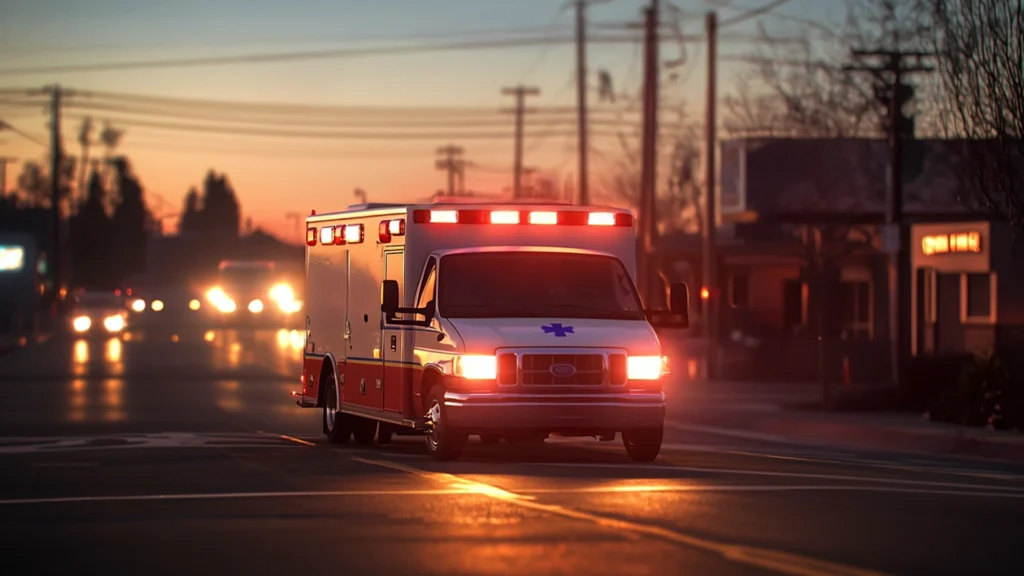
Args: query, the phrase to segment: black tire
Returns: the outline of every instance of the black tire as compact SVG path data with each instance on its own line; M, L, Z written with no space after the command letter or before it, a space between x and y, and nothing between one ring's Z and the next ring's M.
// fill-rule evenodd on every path
M324 403L322 415L323 430L329 441L334 444L346 444L352 435L351 418L338 410L338 396L333 374L331 374L321 382L325 386L324 397Z
M365 445L372 444L377 433L378 423L376 420L355 417L352 426L352 431L355 442L360 445Z
M499 443L501 438L499 435L483 434L485 435L480 435L481 442L485 445L495 445Z
M383 423L379 423L377 433L377 440L379 445L387 445L391 443L395 431L391 425Z
M444 403L444 388L436 384L431 390L428 396L427 405L433 424L431 432L425 436L428 454L434 459L442 461L450 461L457 460L462 454L468 435L450 427L446 423Z
M656 428L629 430L623 432L622 435L623 444L630 459L639 462L653 462L659 454L663 439L663 427Z

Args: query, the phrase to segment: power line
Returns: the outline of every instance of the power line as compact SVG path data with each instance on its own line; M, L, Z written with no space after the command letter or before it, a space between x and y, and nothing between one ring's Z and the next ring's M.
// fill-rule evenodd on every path
M494 118L398 118L383 116L378 118L353 116L341 117L319 117L303 115L292 118L277 118L243 112L236 114L220 112L210 112L125 106L114 106L90 103L72 103L64 105L66 109L81 110L88 113L107 112L118 115L167 118L225 123L291 127L300 126L323 128L335 127L358 128L448 128L452 127L469 128L505 127L508 123L496 114ZM544 122L549 125L564 126L573 122L573 117L566 115L560 115L553 117L545 117ZM598 119L593 122L600 126L621 126L628 121L621 119Z
M497 139L510 139L514 137L514 133L504 132L468 132L458 133L414 132L392 133L374 132L307 131L258 129L233 126L208 126L193 124L157 122L141 120L119 120L121 124L130 127L152 128L177 131L274 137L296 138L352 140L412 140L416 139L447 140L470 139L478 140ZM76 119L82 119L86 116L72 116ZM563 135L575 134L573 132L567 132Z
M724 20L719 24L719 28L730 26L749 20L768 13L788 3L791 0L772 0L760 7L755 8L741 14Z
M575 42L574 36L551 36L545 37L500 39L479 41L445 42L428 44L363 48L349 48L252 54L230 56L127 61L72 65L58 65L0 69L0 75L31 75L90 72L119 71L139 69L152 69L281 62L380 56L447 51L491 49L566 44ZM638 39L633 35L610 35L591 39L590 43L632 43ZM740 36L733 39L743 41L764 41L760 37ZM691 42L704 41L701 37L694 36L685 40ZM772 41L785 42L785 38ZM792 40L802 42L802 38Z
M263 115L272 114L285 115L292 114L308 117L312 114L340 116L353 115L364 117L371 114L379 114L389 118L406 115L421 117L428 115L436 117L465 116L501 116L500 108L480 107L460 107L456 106L438 107L353 106L328 105L293 103L249 102L169 97L121 93L89 91L76 91L72 98L88 98L88 104L96 103L108 106L126 102L130 104L166 108L182 108L191 112L204 109L222 114L251 112ZM531 108L533 114L555 115L559 114L572 115L576 113L575 107L552 107ZM600 107L590 110L595 113L622 113L624 107ZM80 101L70 100L78 106Z

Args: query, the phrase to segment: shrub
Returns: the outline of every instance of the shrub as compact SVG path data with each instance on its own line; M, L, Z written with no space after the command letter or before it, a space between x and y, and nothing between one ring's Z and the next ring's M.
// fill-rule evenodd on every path
M957 378L952 386L946 380L929 405L929 415L932 420L971 426L987 426L997 429L1024 429L1024 383L1020 367L1016 362L997 357L984 358L978 357L962 363L959 369L950 373Z

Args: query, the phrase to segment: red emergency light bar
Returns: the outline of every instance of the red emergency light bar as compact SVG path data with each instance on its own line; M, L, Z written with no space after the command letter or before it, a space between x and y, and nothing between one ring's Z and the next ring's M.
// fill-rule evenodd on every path
M608 226L633 226L633 215L625 212L606 212L574 210L504 210L444 209L442 210L413 210L413 220L416 223L445 224L483 224L506 225L571 225Z
M406 229L406 223L405 219L397 219L393 220L384 220L379 223L379 243L390 243L393 236L404 236Z

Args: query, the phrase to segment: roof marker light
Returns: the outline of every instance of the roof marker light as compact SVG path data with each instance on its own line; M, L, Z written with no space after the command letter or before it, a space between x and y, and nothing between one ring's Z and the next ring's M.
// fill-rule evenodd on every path
M319 236L321 245L329 245L333 244L334 240L334 227L329 226L321 228Z
M315 246L317 242L317 228L313 227L314 228L308 228L307 231L306 242L308 246Z
M361 243L364 239L364 229L363 224L351 224L345 226L344 233L344 240L350 244Z
M388 221L388 230L391 236L404 236L406 228L406 223L405 219L397 219Z
M616 224L615 213L597 212L593 212L588 215L588 225L613 226Z
M346 238L345 231L347 227L346 225L339 225L335 227L333 243L336 245L344 245L346 242Z
M430 210L430 223L458 223L459 220L457 211L453 210Z
M555 225L558 221L558 216L557 212L531 212L529 215L529 224L546 225Z
M520 215L518 211L492 211L490 214L490 222L493 224L520 224Z
M378 238L378 243L388 243L391 241L392 237L390 230L390 225L389 221L385 220L379 223Z

